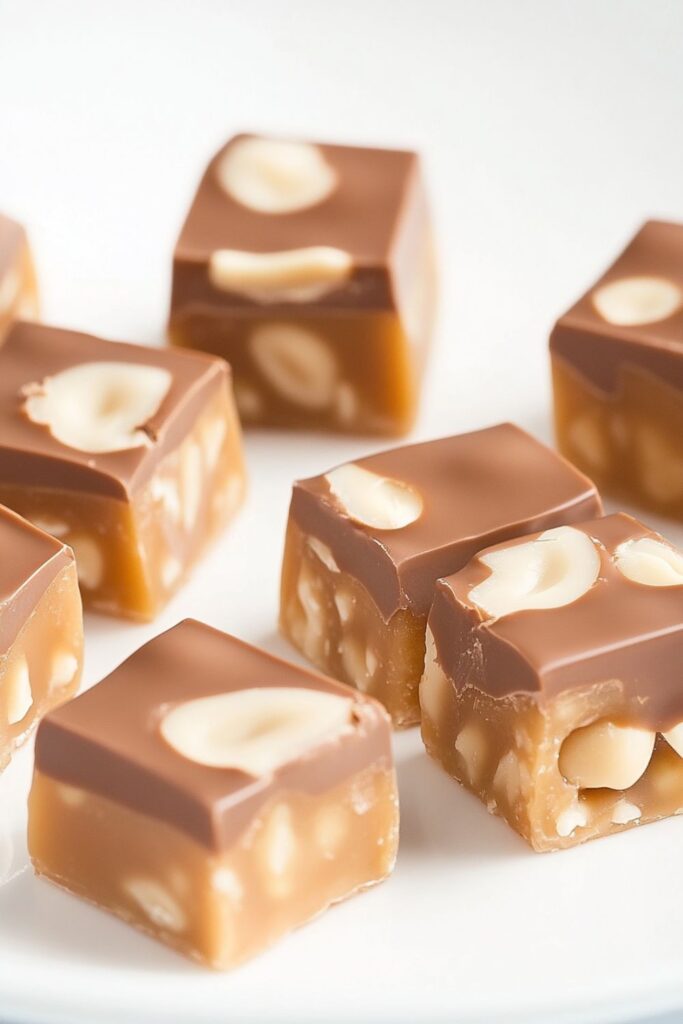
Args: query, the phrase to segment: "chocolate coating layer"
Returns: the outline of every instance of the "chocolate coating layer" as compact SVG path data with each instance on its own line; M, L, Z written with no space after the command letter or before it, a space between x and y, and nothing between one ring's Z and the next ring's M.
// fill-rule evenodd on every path
M69 548L5 507L0 506L0 656L6 654L47 589L60 572L74 560L73 552Z
M229 373L229 368L223 360L188 351L151 348L107 341L77 332L31 323L19 322L13 325L0 352L0 484L69 491L79 491L126 500L151 477L159 461L182 441L205 403L218 389ZM164 368L172 374L171 387L157 413L143 426L150 437L152 444L117 452L91 453L68 447L54 438L47 427L30 421L23 410L22 388L78 364L97 361L127 362Z
M399 530L381 530L361 525L346 515L331 492L325 474L295 484L289 513L303 531L327 543L341 569L347 571L366 587L386 621L400 608L408 608L417 614L427 614L437 579L461 568L480 548L516 536L600 514L601 503L594 484L561 457L517 427L508 423L473 432L415 445L401 447L356 461L357 465L380 475L405 482L419 492L424 504L420 518Z
M650 373L677 388L683 389L683 306L667 318L654 323L631 326L612 324L603 319L593 304L593 296L599 287L619 279L636 276L653 276L665 278L683 290L683 224L651 221L645 224L614 263L597 282L555 325L550 340L551 353L565 360L603 393L612 394L618 390L620 369L624 362Z
M206 269L212 252L221 249L233 249L256 253L266 253L324 245L340 249L352 256L353 270L342 286L306 303L306 308L395 309L397 304L390 266L400 260L394 250L402 220L417 203L422 214L425 201L419 173L419 159L414 152L320 144L318 148L337 176L337 186L325 200L308 208L276 215L254 211L231 198L218 182L217 169L225 153L245 136L241 135L231 139L211 161L203 177L177 243L174 261L172 308L264 308L243 295L218 289L210 283ZM276 316L279 309L291 310L292 302L268 303L268 316Z
M597 543L601 565L598 580L584 596L564 607L516 612L491 621L469 598L470 590L489 576L491 571L476 556L463 570L438 583L429 623L435 638L438 661L456 686L473 685L496 698L515 693L534 693L544 703L564 691L620 680L626 695L637 698L641 723L661 731L683 719L683 586L656 587L637 583L625 577L614 565L614 552L622 543L645 536L661 541L662 537L625 513L574 525ZM534 539L526 537L502 546L508 547Z
M386 768L391 766L390 730L386 714L377 703L328 678L283 661L194 620L186 620L144 645L99 685L47 716L40 725L36 742L36 768L44 774L118 802L134 810L171 824L213 850L227 849L266 801L279 790L321 793L366 767L379 763ZM180 756L163 739L158 728L162 716L176 704L202 697L255 687L305 687L352 698L356 716L352 727L336 739L279 768L272 776L254 778L238 770L206 767Z

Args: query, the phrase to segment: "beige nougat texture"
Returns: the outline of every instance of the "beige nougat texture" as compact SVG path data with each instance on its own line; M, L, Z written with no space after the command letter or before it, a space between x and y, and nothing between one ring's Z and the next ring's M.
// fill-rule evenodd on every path
M495 699L467 682L458 684L447 676L437 661L433 637L428 629L425 671L419 691L422 709L422 734L428 752L450 775L482 800L490 812L500 816L539 852L557 850L675 814L683 809L683 760L659 734L647 769L635 784L624 790L580 788L566 779L559 768L563 744L575 730L603 720L626 724L639 716L638 700L628 703L618 679L561 694L544 706L530 694L517 694Z
M79 580L86 607L142 620L152 619L185 579L212 540L221 532L240 504L244 493L245 479L240 430L233 399L226 385L213 397L179 447L164 457L149 482L128 502L102 496L11 486L0 486L0 501L72 547L76 555Z
M83 648L83 635L81 602L74 564L72 560L50 584L7 652L0 659L0 770L7 766L13 751L27 739L39 719L48 711L75 694L80 683Z
M394 866L398 837L397 793L393 770L366 768L327 792L316 795L290 792L277 793L225 852L213 852L170 825L152 819L101 796L63 783L37 772L29 801L29 850L36 871L61 886L111 912L181 952L215 969L228 970L262 951L286 933L310 920L329 906L386 877Z
M12 264L0 277L0 344L1 344L12 322L17 319L34 320L39 317L39 304L37 280L33 261L28 242L24 241L20 247L16 257Z
M169 329L170 343L227 357L235 375L235 392L239 413L245 425L268 425L283 428L299 428L312 425L331 432L392 436L405 434L413 423L419 397L419 382L427 355L430 326L424 323L416 340L408 336L397 313L367 313L293 314L276 318L238 312L227 317L214 313L177 313Z
M603 393L559 356L552 356L556 433L560 450L578 466L589 473L601 490L659 513L683 521L683 392L645 370L626 364L621 368L620 386L614 395Z
M282 574L280 627L285 636L311 661L328 675L346 682L381 701L389 712L395 726L406 727L418 723L420 718L418 687L424 661L424 636L427 616L417 616L407 609L399 609L386 623L370 595L361 583L337 566L329 549L316 538L306 536L291 518L287 530Z

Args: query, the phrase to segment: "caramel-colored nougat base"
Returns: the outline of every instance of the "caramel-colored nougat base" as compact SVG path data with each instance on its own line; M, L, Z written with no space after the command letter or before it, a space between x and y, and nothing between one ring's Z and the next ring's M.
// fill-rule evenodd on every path
M5 273L0 281L0 345L12 322L17 319L32 320L37 319L39 312L38 287L34 265L29 246L25 243L15 265Z
M683 392L652 375L633 366L624 365L621 369L619 390L612 396L600 392L559 356L552 359L556 430L559 447L564 454L590 475L600 489L664 515L683 520Z
M339 900L388 876L394 865L398 835L397 797L394 772L379 768L368 768L326 793L315 795L283 792L268 803L230 849L220 854L211 852L171 826L149 818L102 797L36 773L29 801L29 849L36 872L115 914L180 951L218 969L228 969L253 956Z
M219 355L230 361L235 379L235 394L240 415L245 425L291 428L311 427L344 433L366 433L390 436L408 432L414 419L418 398L418 362L395 314L366 313L269 316L263 313L177 313L171 318L170 343Z
M85 605L110 613L145 619L152 618L181 584L212 539L221 531L243 499L244 477L240 430L233 401L226 388L221 390L203 412L179 447L164 458L149 482L129 503L104 497L70 492L0 486L0 501L74 548Z
M81 675L83 644L82 611L75 566L72 561L50 584L10 648L0 659L0 770L6 766L13 752L30 734L37 721L49 710L64 702L77 691Z
M390 713L394 726L405 727L419 723L418 687L423 667L426 619L402 608L386 623L365 587L347 573L339 570L328 548L317 539L307 537L291 519L287 529L282 575L280 623L282 632L306 657L327 674L350 684L381 701Z
M458 684L448 678L436 659L433 639L428 629L425 673L419 690L422 709L422 734L428 753L455 779L480 798L491 812L499 815L539 852L563 849L634 826L654 821L683 811L683 760L660 735L650 762L642 777L627 790L580 789L562 776L559 767L560 750L565 739L576 729L604 719L623 725L638 724L640 708L636 698L629 704L618 681L608 681L600 685L561 694L543 708L532 694L518 694L496 699L466 682Z

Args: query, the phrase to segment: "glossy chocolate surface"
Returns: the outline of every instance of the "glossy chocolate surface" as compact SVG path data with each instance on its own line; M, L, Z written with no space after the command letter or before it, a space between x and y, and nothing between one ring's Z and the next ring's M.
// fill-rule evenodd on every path
M73 552L69 548L5 507L0 505L0 656L4 655L10 648L47 589L59 573L74 560Z
M338 288L304 304L281 302L266 305L269 318L282 309L394 309L397 303L391 271L393 262L405 262L396 249L402 223L418 208L423 220L427 216L418 158L414 152L320 144L318 148L337 176L337 186L327 198L313 206L282 215L257 212L232 199L219 183L216 170L225 152L244 135L232 138L210 162L183 227L175 250L172 302L172 310L230 307L242 310L253 307L263 312L264 306L240 294L214 289L208 278L207 268L210 255L218 249L233 249L256 253L267 253L317 246L331 246L350 254L354 266L348 279Z
M427 614L437 579L461 568L479 549L506 539L599 514L602 507L594 485L565 460L515 425L501 424L484 430L393 449L355 462L369 471L410 484L423 497L423 512L417 521L399 530L381 530L361 525L343 512L323 475L295 483L289 513L302 530L328 544L339 567L359 580L369 592L386 621L400 608L409 608L416 614Z
M491 620L468 599L471 589L490 575L491 570L477 558L453 576L439 582L429 621L441 666L457 687L470 684L497 698L516 693L532 693L544 702L567 690L619 679L626 695L637 699L640 722L658 730L680 721L683 708L683 586L653 587L627 579L614 565L614 550L629 540L646 537L662 540L661 536L626 514L617 514L575 525L597 544L601 562L599 577L589 591L577 600L560 608L521 611ZM522 538L514 543L523 543L532 538Z
M144 645L100 684L67 705L49 714L40 725L36 743L36 768L44 774L115 801L141 813L171 824L212 850L228 848L268 799L279 791L321 793L369 766L378 764L387 769L391 764L390 728L386 714L377 703L328 678L283 661L194 620L186 620ZM315 689L351 698L354 702L354 725L334 740L280 767L273 775L256 778L235 769L212 768L198 764L176 753L163 739L159 730L162 715L176 704L207 696L255 687L299 687Z
M631 326L616 325L605 321L593 304L593 294L601 286L620 279L635 276L653 276L665 278L683 290L683 224L650 221L643 226L619 257L596 283L555 325L550 340L551 352L565 361L603 393L612 394L618 390L620 373L625 364L649 373L679 389L683 389L683 306L667 318L654 323Z
M26 241L26 235L23 227L18 223L0 213L0 284L6 272L15 266L20 252Z
M207 401L228 377L229 368L223 360L192 352L146 347L107 341L77 332L32 323L18 322L12 326L0 351L0 484L33 488L78 491L125 500L149 480L160 460L183 440ZM86 452L66 446L53 437L47 426L33 423L23 411L23 388L75 365L98 361L127 362L164 368L172 374L171 387L156 414L143 426L152 443L122 451L101 453Z

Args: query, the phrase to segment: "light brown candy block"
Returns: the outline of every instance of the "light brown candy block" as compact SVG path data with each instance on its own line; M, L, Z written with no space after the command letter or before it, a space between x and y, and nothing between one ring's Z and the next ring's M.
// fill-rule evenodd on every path
M481 551L463 570L438 583L428 625L428 652L420 692L423 736L428 752L453 776L519 832L536 851L557 850L682 811L683 803L683 556L661 537L631 517L619 514L522 538Z
M410 428L416 412L423 369L430 342L435 301L435 276L431 228L418 156L410 152L309 143L244 135L233 138L208 165L175 250L169 334L172 344L201 349L226 357L233 367L238 408L244 423L359 433L402 434Z
M683 520L683 225L648 221L594 287L556 323L550 342L554 386L556 431L561 450L595 479L601 490L631 500L660 513Z
M35 271L26 232L21 225L0 213L0 345L3 340L12 321L17 318L28 319L36 319L38 315L38 292Z
M37 736L35 776L29 804L29 847L35 871L185 953L218 970L231 968L256 954L333 903L383 879L393 869L398 839L398 808L388 720L381 706L337 683L282 661L189 619L144 646L96 688L45 720Z
M30 734L40 716L75 693L81 677L83 634L81 603L73 554L68 548L7 509L0 506L0 770L6 767L12 753Z
M512 424L503 424L483 430L392 450L338 467L319 477L298 482L293 489L282 570L280 624L283 633L318 667L383 701L397 727L419 722L418 687L424 663L426 622L436 580L460 568L480 548L502 539L598 514L602 508L594 485L563 459Z
M0 500L74 548L84 600L91 608L143 619L152 618L183 581L194 564L238 508L245 488L240 431L232 395L229 369L224 361L197 354L126 345L36 324L15 323L0 353Z

